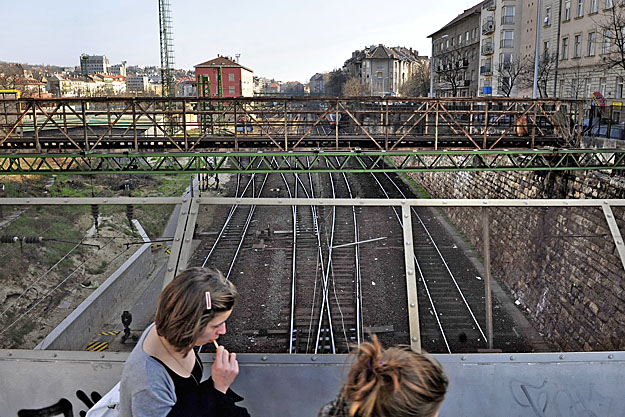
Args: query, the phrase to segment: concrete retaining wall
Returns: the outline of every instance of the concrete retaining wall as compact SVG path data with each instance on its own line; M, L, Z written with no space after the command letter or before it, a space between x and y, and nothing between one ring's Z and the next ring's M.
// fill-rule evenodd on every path
M107 279L51 332L35 349L62 350L82 350L94 336L94 332L99 331L104 324L112 307L120 304L124 299L126 294L131 293L133 288L137 286L139 282L148 278L154 267L151 245L147 243L142 246ZM150 241L138 222L134 220L135 225L145 241Z
M601 209L545 208L490 208L492 272L515 299L530 321L554 349L567 350L609 350L625 348L625 273L603 213ZM434 198L517 198L522 199L569 198L580 199L625 198L625 178L594 172L509 172L411 173L410 176ZM454 208L443 210L451 222L477 248L482 248L482 208ZM613 211L621 230L625 235L625 209L615 207Z

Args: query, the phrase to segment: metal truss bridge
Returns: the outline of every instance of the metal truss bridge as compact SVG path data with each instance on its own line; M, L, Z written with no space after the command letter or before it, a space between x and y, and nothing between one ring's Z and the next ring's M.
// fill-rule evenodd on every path
M417 98L290 98L268 97L239 98L157 98L112 97L108 98L0 99L0 175L71 173L78 174L206 172L307 172L340 171L348 172L566 170L625 169L625 150L579 150L582 131L582 101L511 99L507 98L451 99Z

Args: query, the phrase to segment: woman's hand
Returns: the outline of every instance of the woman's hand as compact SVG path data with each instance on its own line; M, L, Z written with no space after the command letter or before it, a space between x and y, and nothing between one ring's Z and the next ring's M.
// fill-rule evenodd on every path
M222 345L217 350L215 360L212 366L212 370L211 377L212 377L215 389L225 394L230 386L232 384L239 372L239 368L235 353L229 353Z

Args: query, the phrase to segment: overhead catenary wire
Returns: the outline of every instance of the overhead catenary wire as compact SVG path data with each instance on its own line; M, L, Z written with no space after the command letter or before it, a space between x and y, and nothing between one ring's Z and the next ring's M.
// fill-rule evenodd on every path
M35 303L23 313L9 325L0 332L0 336L4 335L4 334L18 322L27 315L37 306L59 288L68 280L84 265L91 260L92 257L89 257L79 265L71 272L59 283L53 288L49 291L39 300ZM128 250L127 248L112 259L111 259L110 263L116 259ZM109 242L105 243L102 248L107 246L114 241L110 238Z

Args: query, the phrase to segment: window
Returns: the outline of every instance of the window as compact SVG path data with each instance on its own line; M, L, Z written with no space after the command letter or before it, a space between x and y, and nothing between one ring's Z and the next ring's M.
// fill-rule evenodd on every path
M590 13L596 13L597 11L598 0L590 0Z
M549 55L550 43L549 41L545 41L543 47L543 52L544 56L548 56Z
M383 78L383 73L382 71L378 71L377 74L377 78L381 78L379 79Z
M235 94L235 86L229 86L229 94Z
M514 22L515 8L514 6L504 6L502 9L502 14L501 23L504 24L513 24Z
M500 54L500 63L502 64L503 68L509 68L512 61L513 54L507 53L503 54Z
M564 19L562 20L566 21L570 20L570 0L565 0L564 5Z
M546 25L550 25L551 21L551 7L547 7L546 10L544 22Z
M228 80L229 82L233 82L235 81L235 77L234 74L228 74Z
M594 56L595 54L595 39L596 35L595 32L590 32L588 35L587 54L587 56Z
M577 17L582 17L584 13L583 8L583 4L584 0L577 0Z
M603 35L603 40L601 54L605 54L609 53L610 49L611 34L611 30L607 29L605 29Z
M501 38L500 47L505 48L512 48L513 46L513 42L514 32L510 30L503 30L501 34Z
M600 78L599 83L600 84L599 89L600 93L605 97L606 83L606 78L602 78L604 77Z
M616 80L616 98L621 99L623 98L623 85L624 85L622 77L617 77Z
M461 44L462 42L462 35L458 35L458 44Z
M562 60L567 59L568 59L568 45L569 41L568 37L566 37L562 39L562 53L561 58Z
M448 38L445 42L445 47L446 49L449 48L449 42Z
M468 42L470 38L469 31L466 31L465 36L465 42Z
M605 0L605 8L608 9L612 8L613 6L613 0Z
M580 33L579 35L575 35L574 40L574 57L579 58L581 55L581 47L582 37Z

